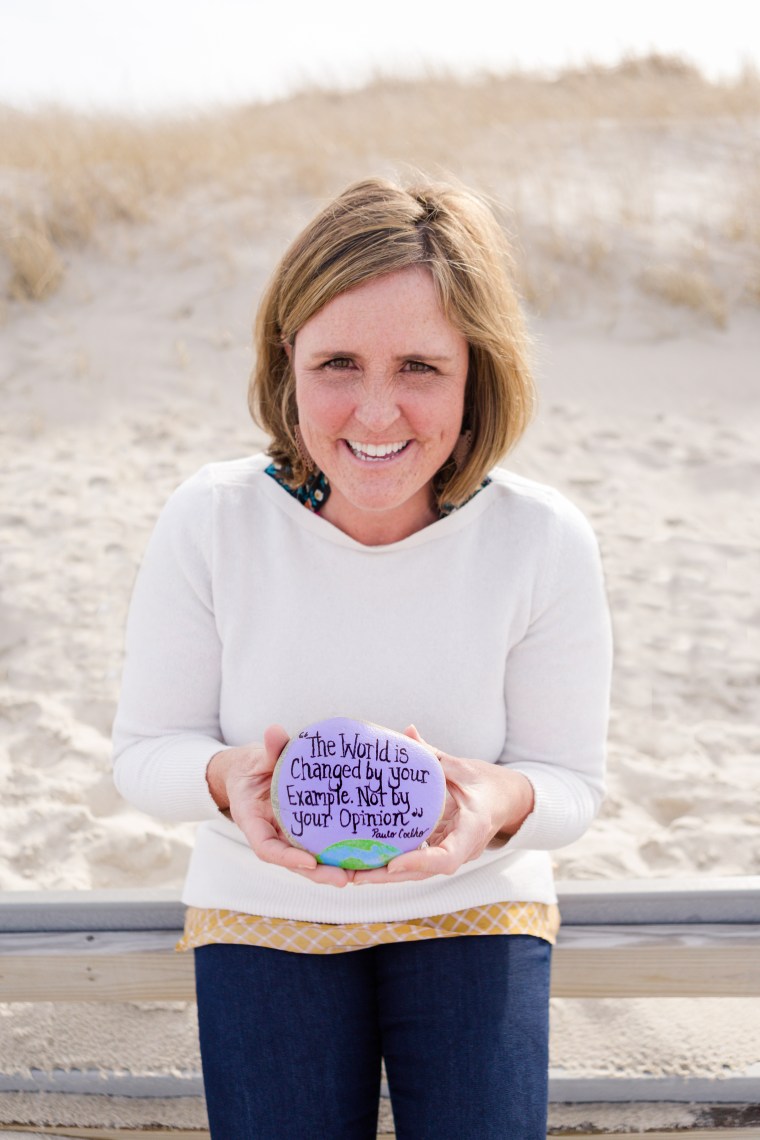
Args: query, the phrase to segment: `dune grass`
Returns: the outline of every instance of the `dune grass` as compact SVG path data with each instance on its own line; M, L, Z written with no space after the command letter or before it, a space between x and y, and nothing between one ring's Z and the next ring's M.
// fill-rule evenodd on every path
M654 297L676 306L683 306L706 316L711 323L720 328L727 327L727 307L725 295L718 285L699 269L670 264L652 266L641 275L640 284L644 291Z
M614 68L591 67L548 78L532 75L486 76L467 82L440 75L409 82L380 78L356 92L306 91L286 99L189 117L135 119L77 114L53 108L29 113L0 109L0 242L6 290L14 299L44 300L63 282L69 252L104 240L111 226L149 223L160 228L190 201L211 221L227 204L242 203L235 223L264 234L288 208L304 216L353 178L414 168L468 182L504 205L504 222L515 240L522 288L530 304L544 310L574 303L582 291L631 279L635 287L670 304L689 305L720 326L733 306L755 302L760 231L760 78L751 72L731 83L711 83L686 63L657 56L624 61ZM690 251L700 245L700 265L690 265Z

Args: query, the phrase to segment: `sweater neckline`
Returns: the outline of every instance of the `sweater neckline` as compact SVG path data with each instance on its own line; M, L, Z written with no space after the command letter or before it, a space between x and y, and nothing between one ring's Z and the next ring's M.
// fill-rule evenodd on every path
M274 461L265 468L265 473L272 478L289 494L305 507L317 513L325 506L329 498L331 490L329 482L325 474L318 470L309 476L305 485L293 487L288 479L291 472L289 465L281 469ZM491 476L487 476L463 504L444 503L440 508L440 519L459 509L491 483Z
M261 483L265 493L271 501L303 528L323 540L364 554L375 555L399 552L446 537L468 525L488 509L493 500L491 478L464 504L415 533L395 542L381 545L365 545L344 532L304 504L276 479L267 474L266 468L271 461L263 455L260 469Z

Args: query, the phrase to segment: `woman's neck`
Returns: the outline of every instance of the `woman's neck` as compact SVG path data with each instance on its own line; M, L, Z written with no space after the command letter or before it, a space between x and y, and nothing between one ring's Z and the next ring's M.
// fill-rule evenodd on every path
M421 530L439 519L440 515L436 507L431 488L423 488L409 500L390 511L372 511L356 507L348 500L342 496L336 487L332 486L329 498L318 515L361 544L368 546L388 545L400 541Z

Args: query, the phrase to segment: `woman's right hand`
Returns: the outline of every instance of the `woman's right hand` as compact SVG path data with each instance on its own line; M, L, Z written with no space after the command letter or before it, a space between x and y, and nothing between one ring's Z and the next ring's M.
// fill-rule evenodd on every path
M210 793L220 810L227 812L242 831L255 854L262 860L296 872L316 882L337 886L346 886L353 878L354 872L319 864L313 855L287 842L275 819L271 801L271 780L279 755L290 739L282 726L272 725L264 732L264 743L226 749L214 755L208 765L206 775Z

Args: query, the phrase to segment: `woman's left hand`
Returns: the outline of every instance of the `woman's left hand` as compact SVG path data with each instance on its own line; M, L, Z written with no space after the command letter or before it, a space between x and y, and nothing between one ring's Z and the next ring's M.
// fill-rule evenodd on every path
M446 779L446 801L441 819L429 838L427 847L397 856L384 867L369 871L356 872L353 885L420 880L438 874L453 874L461 865L479 857L497 836L504 840L516 832L534 807L533 787L527 777L508 768L479 760L454 757L433 748L441 763ZM414 725L404 730L407 736L425 744Z

